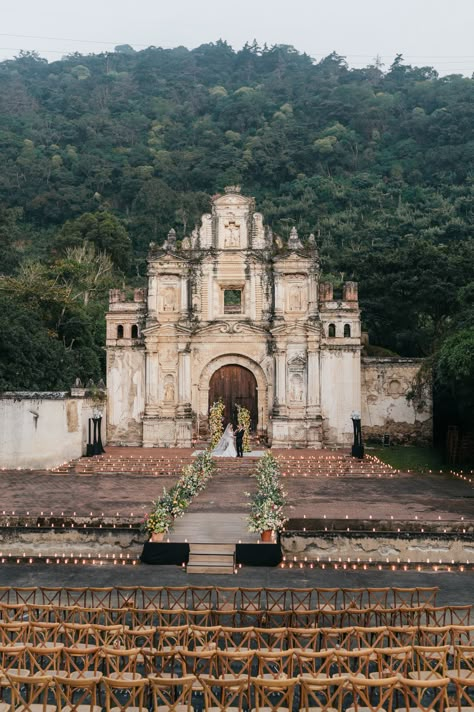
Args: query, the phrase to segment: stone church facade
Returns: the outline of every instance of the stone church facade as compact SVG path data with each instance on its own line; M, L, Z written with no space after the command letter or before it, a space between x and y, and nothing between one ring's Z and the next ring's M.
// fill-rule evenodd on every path
M107 326L108 443L154 447L188 447L207 431L209 406L218 398L225 400L227 420L236 421L236 404L246 405L251 413L253 431L274 447L305 447L342 446L350 443L352 435L351 411L364 409L364 396L361 381L361 330L357 283L346 282L341 298L335 298L331 284L319 283L320 267L313 235L303 243L294 228L285 243L266 226L252 199L241 194L239 188L233 185L212 200L212 213L203 215L201 226L179 243L172 229L162 247L151 244L148 260L148 290L137 289L131 302L121 290L111 290ZM391 412L392 392L377 376L371 380L371 410L376 389L378 427L385 428L384 415ZM420 364L405 365L404 380L391 379L406 391ZM430 409L412 420L425 423L430 420ZM392 362L392 372L400 367ZM385 365L378 363L378 373Z

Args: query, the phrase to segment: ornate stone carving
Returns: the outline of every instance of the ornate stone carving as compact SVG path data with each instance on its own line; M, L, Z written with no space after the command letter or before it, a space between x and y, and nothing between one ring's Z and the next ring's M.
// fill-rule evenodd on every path
M177 288L174 286L165 286L162 291L162 312L177 312Z
M165 241L163 245L163 249L172 251L176 250L176 241L177 239L175 230L172 228L169 232Z
M224 229L224 248L240 248L240 224L235 220L229 220Z
M298 233L296 227L292 227L288 241L288 248L291 250L295 250L302 249L302 244L299 238Z
M164 401L167 403L174 403L175 399L175 395L174 378L170 373L165 377L164 390Z
M202 217L202 222L199 234L200 247L205 249L212 246L212 216L209 214L203 214Z

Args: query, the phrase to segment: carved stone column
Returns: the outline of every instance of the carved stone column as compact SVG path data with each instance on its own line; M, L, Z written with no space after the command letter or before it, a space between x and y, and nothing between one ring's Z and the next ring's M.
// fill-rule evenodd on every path
M187 318L188 312L188 281L186 276L182 274L180 282L180 314L181 318Z
M154 415L158 413L158 393L159 371L159 366L158 355L156 351L146 351L146 362L145 366L146 372L146 394L145 411L147 415Z
M320 379L319 350L313 349L308 351L308 359L307 363L308 373L307 408L307 413L308 417L314 417L320 415Z
M282 275L275 273L274 278L275 302L275 317L283 320L284 312L284 284Z
M275 371L276 375L275 382L275 389L276 393L275 398L274 415L277 416L287 415L287 398L286 357L286 349L279 349L275 355Z

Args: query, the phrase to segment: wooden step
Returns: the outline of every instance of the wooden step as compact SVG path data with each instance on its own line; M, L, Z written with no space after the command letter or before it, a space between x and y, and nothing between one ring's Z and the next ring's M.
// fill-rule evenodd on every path
M197 565L188 564L187 569L187 573L192 574L218 574L229 575L235 573L234 566L218 565L213 565L208 563L206 564L195 564Z
M190 553L192 554L197 553L195 554L215 555L213 554L226 555L234 555L235 549L235 545L232 543L191 543L190 546Z
M234 566L234 554L219 554L211 555L208 553L194 553L189 555L189 564L206 564L211 563L212 565L217 564L221 564L225 565Z

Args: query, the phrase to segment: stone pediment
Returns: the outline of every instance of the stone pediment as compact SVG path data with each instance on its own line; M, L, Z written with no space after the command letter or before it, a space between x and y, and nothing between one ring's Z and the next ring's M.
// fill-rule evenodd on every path
M238 335L253 334L266 335L269 333L266 329L256 325L244 322L229 322L219 321L198 327L194 332L195 335L215 335L226 334L230 335L234 334Z
M153 266L156 271L156 266L165 267L171 267L175 266L181 268L183 264L187 262L189 258L187 255L182 255L175 252L171 253L165 251L161 249L151 251L149 260L150 266Z
M154 336L190 336L192 332L192 329L179 323L173 322L169 323L157 323L142 330L143 335L148 338Z
M315 324L307 321L298 321L300 322L284 323L279 324L270 330L273 336L307 336L310 334L320 334L320 327L319 323Z

